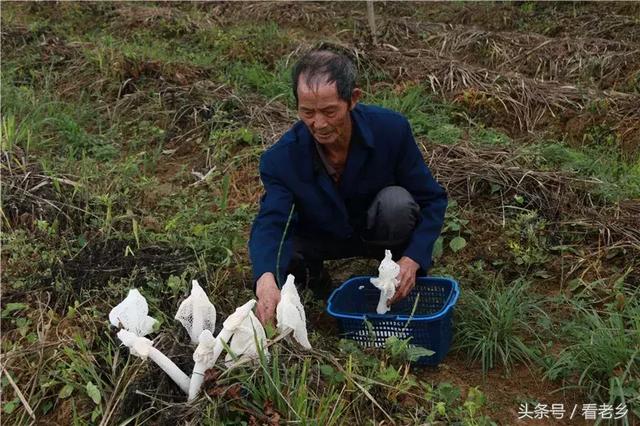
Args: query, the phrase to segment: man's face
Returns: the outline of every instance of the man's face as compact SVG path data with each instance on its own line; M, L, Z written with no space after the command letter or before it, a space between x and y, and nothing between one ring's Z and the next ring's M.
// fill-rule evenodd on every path
M297 89L298 97L298 113L300 118L306 125L317 142L323 145L329 145L346 143L350 137L351 131L351 123L350 112L359 98L359 89L354 90L351 105L339 98L336 83L321 83L316 86L308 87L301 75Z

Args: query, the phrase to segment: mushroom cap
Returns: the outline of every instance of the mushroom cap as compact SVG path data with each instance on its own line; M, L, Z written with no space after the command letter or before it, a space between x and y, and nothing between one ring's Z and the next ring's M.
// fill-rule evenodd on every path
M188 332L193 344L199 343L199 337L203 330L208 330L212 331L215 329L216 317L216 311L215 307L210 301L206 294L199 284L197 280L192 280L192 288L190 296L181 303L175 317L183 326Z
M250 301L239 307L230 315L226 319L223 324L223 328L229 330L235 331L242 323L252 310L256 303L255 299L251 299Z
M380 280L392 280L396 278L400 271L400 267L397 263L392 260L392 254L390 250L385 250L385 257L381 262L378 269L379 275Z
M293 275L288 275L287 279L281 290L281 299L276 309L277 325L278 330L283 333L292 328L294 339L306 349L311 349L306 327L306 315L295 284Z
M116 327L120 327L133 333L138 336L145 336L152 332L154 327L157 322L154 318L148 316L148 305L146 299L142 296L136 288L130 290L126 298L109 312L109 319L111 324Z
M229 365L233 359L232 353L238 357L258 358L259 354L258 344L267 354L266 343L267 340L265 331L261 323L251 310L246 318L236 330L230 341L229 348L231 353L226 353L225 362Z
M370 281L373 285L381 291L380 297L376 311L379 314L383 314L389 311L389 309L387 302L394 296L398 282L397 275L399 274L400 268L398 264L392 260L392 254L390 250L385 250L385 256L378 267L379 276L375 278L371 278Z

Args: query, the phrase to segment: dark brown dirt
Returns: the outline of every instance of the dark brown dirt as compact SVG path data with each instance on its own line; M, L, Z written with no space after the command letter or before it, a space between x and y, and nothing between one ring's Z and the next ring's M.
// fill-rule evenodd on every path
M487 414L503 425L528 424L534 421L518 420L519 403L529 402L529 410L533 409L531 402L536 401L542 404L554 404L563 403L566 410L571 411L574 404L578 404L577 416L570 420L547 419L535 420L535 424L546 425L566 424L577 425L588 424L580 416L581 404L592 402L573 392L567 395L556 391L560 385L542 380L542 373L532 371L522 366L514 370L509 378L497 372L489 372L486 378L482 377L481 367L469 365L469 361L464 357L458 358L456 354L449 354L445 360L435 369L426 369L421 373L417 373L422 379L435 384L448 382L461 388L464 395L471 386L479 386L481 391L488 397Z
M62 265L53 272L53 276L61 275L73 282L75 291L79 293L81 289L102 288L110 281L135 276L134 271L141 272L137 275L139 283L131 283L132 287L146 283L145 272L161 276L165 279L172 274L180 274L184 268L193 258L193 253L187 252L182 253L173 248L157 246L148 246L137 249L135 241L112 240L104 241L97 239L92 241L72 259L65 260Z

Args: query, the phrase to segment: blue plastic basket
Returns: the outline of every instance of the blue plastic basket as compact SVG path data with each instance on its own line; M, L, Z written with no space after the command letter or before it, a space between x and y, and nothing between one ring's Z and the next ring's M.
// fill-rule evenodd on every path
M355 277L346 281L332 293L328 301L327 311L332 316L338 319L342 336L355 341L366 347L383 347L387 338L393 336L404 339L411 338L411 344L429 349L435 352L432 356L423 356L413 364L434 366L441 362L449 350L452 337L452 317L454 308L459 296L459 285L454 279L439 277L418 277L414 289L406 298L392 306L390 311L381 315L375 312L381 292L371 284L368 277ZM367 325L365 320L372 325Z

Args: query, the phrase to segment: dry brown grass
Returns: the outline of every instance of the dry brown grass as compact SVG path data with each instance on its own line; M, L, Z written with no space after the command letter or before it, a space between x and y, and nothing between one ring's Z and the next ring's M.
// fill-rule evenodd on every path
M640 200L629 200L613 205L603 206L592 199L591 192L601 182L596 179L585 179L566 172L532 170L523 165L523 153L512 149L478 148L463 143L452 146L431 146L427 159L429 166L438 180L455 199L462 200L466 199L468 203L499 211L505 214L505 205L512 204L513 195L523 196L525 203L523 207L537 209L549 220L559 225L569 225L581 228L588 233L597 237L593 243L596 247L625 248L640 252Z
M500 72L517 72L532 78L543 80L566 81L579 81L589 86L594 85L601 90L628 86L640 67L640 45L636 44L589 37L573 38L551 38L533 33L503 32L495 32L474 28L460 27L446 28L442 25L431 30L421 31L424 42L423 46L436 51L441 55L488 67Z
M598 91L554 82L537 80L509 72L503 73L435 55L430 50L418 49L388 49L380 48L370 53L381 67L392 73L397 82L409 80L420 82L432 91L444 98L462 104L473 112L479 109L492 112L496 123L507 128L515 128L521 131L532 131L558 118L559 114L565 111L581 112L591 104L602 102L608 103L607 114L621 120L637 120L640 116L640 112L632 106L640 104L640 95L609 91Z
M45 220L52 223L54 219L58 218L68 224L72 224L79 214L89 214L85 210L68 202L69 197L73 190L82 187L79 183L65 176L50 176L42 170L41 166L32 159L28 159L19 147L14 147L11 152L5 151L0 152L0 173L2 181L2 223L10 228L17 227L25 227L32 230L37 220Z

